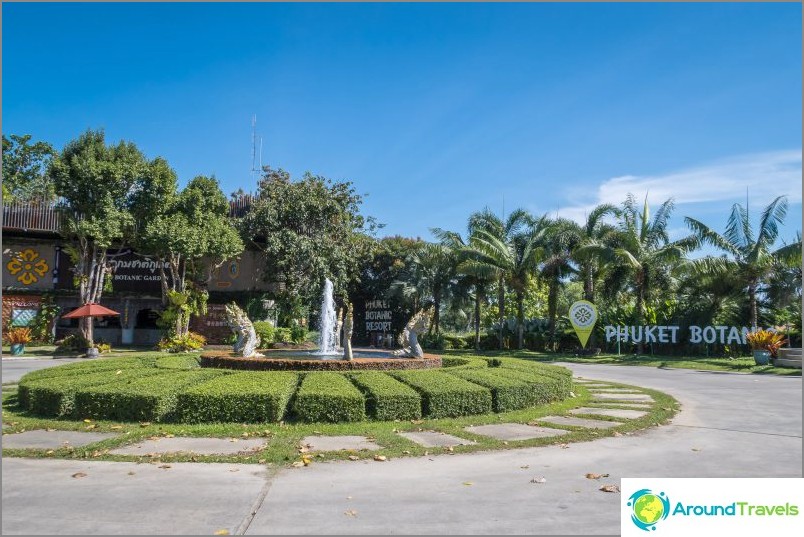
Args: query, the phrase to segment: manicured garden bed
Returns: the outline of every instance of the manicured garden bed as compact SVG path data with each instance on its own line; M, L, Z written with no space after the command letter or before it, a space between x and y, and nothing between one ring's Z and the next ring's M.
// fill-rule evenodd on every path
M566 398L572 389L571 373L564 368L511 358L492 359L469 356L446 358L439 369L378 371L246 371L200 367L198 354L99 359L32 372L20 379L18 396L19 408L34 415L78 419L102 419L174 423L352 422L370 419L382 421L453 417L512 411Z

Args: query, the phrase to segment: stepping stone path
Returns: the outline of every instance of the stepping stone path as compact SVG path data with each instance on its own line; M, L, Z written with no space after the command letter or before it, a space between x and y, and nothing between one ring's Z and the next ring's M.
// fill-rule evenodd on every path
M501 423L478 426L472 426L464 428L468 432L506 441L525 440L536 438L541 438L568 434L570 431L516 423Z
M160 437L124 446L111 450L110 454L127 455L139 455L177 453L192 453L202 455L225 454L236 454L242 452L261 450L267 444L265 439L253 439L177 437Z
M640 393L633 394L621 393L594 393L594 400L610 402L615 400L619 401L638 402L653 402L653 399L648 394Z
M626 419L635 419L640 418L646 415L647 411L628 409L602 408L582 407L584 408L577 408L570 411L570 414L577 414L598 415Z
M607 428L622 425L622 423L581 418L565 416L547 416L537 420L538 423L552 424L557 425L574 426L588 428Z
M369 450L378 450L382 447L370 439L363 436L309 436L302 439L301 444L305 446L309 446L310 451L333 451L348 450L352 451Z
M85 432L77 431L64 431L56 430L52 431L42 430L33 430L20 433L2 435L2 448L23 449L31 448L46 449L56 449L70 446L75 447L79 447L97 442L113 437L118 436L114 433Z
M471 445L476 444L476 442L444 433L429 431L418 431L414 432L400 432L399 435L415 443L425 447L447 447L463 445Z

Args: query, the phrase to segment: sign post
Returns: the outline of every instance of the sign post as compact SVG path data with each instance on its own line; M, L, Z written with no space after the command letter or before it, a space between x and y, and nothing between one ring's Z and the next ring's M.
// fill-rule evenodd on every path
M583 299L572 304L569 310L569 317L572 325L581 343L584 350L598 317L596 306L590 302Z

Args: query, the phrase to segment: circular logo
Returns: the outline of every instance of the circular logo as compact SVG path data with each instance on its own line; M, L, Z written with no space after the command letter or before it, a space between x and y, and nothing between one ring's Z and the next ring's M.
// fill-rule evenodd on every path
M641 489L630 496L627 504L631 509L631 518L633 523L642 530L655 530L655 524L664 519L668 516L670 508L670 503L668 498L663 491L657 494L648 489Z
M592 304L586 301L578 301L571 305L569 312L569 316L574 325L580 328L591 328L596 323L597 317L597 313Z

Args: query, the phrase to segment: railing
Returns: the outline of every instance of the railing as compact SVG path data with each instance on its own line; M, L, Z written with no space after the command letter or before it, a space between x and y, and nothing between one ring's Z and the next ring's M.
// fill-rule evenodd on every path
M65 214L69 209L57 203L51 202L14 202L3 205L2 220L2 228L15 230L58 233L63 225ZM230 218L240 218L248 212L255 198L250 195L243 195L229 202L230 207L229 214Z

